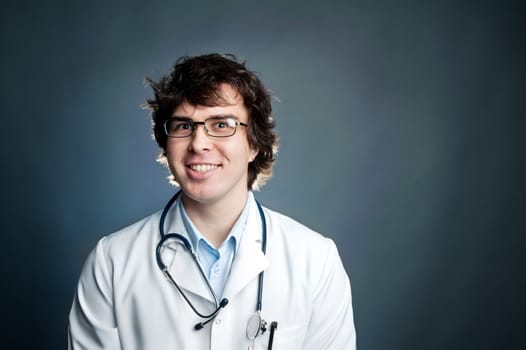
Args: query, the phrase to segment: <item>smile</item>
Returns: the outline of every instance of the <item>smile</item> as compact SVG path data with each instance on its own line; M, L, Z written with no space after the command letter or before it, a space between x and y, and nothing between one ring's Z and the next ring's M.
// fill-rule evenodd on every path
M212 171L218 168L219 167L218 165L210 164L192 164L188 166L192 169L192 170L197 172L204 173Z

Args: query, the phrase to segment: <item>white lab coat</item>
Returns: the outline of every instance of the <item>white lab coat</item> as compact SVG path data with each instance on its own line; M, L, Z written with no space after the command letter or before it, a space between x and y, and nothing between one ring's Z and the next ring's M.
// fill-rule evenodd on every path
M277 321L278 325L274 338L273 350L287 350L356 349L356 341L349 279L345 271L333 241L316 233L288 217L264 208L268 233L266 257L261 250L261 222L257 208L253 202L223 295L230 301L213 321L197 332L193 327L202 320L190 308L175 288L166 279L156 264L155 249L159 239L159 213L154 214L120 231L101 239L88 258L83 268L69 318L69 349L122 349L129 350L198 349L227 350L247 349L252 342L246 336L247 320L255 313L258 287L258 274L264 269L262 316L268 322ZM173 250L168 248L163 255L173 277L184 290L200 312L209 313L214 310L213 300L191 257L180 248ZM178 210L172 209L166 218L165 231L187 234ZM269 330L256 338L255 349L267 349Z

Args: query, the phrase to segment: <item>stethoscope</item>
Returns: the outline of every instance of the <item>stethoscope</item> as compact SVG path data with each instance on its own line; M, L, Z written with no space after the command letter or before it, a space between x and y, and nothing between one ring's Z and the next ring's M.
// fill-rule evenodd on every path
M199 330L214 319L220 310L228 304L228 299L224 298L219 301L212 288L199 262L195 251L187 238L179 233L165 233L164 226L166 217L170 209L179 196L182 191L178 191L167 203L162 212L159 223L160 240L156 248L156 260L158 266L168 280L177 290L196 315L205 320L194 325L194 330ZM194 263L198 266L201 277L205 282L215 302L215 310L209 314L199 312L171 275L167 267L162 260L162 251L168 241L177 243L183 246L186 251L190 252ZM267 328L267 322L261 317L263 284L264 271L260 271L258 278L258 289L256 307L256 311L249 319L247 325L246 334L249 339L253 341L259 335L264 333ZM263 254L266 254L267 229L265 216L261 205L256 201L257 206L262 224L262 241L261 246ZM271 336L269 346L271 350L273 333L277 325L276 321L271 323Z

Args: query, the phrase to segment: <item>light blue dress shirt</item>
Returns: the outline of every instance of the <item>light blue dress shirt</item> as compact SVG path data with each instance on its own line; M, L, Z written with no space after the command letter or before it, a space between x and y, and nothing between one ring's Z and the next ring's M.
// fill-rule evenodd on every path
M246 205L237 221L235 223L229 234L220 247L217 249L210 243L194 225L186 212L182 201L178 201L181 215L192 246L196 252L199 262L209 281L212 288L218 299L222 298L223 291L231 269L243 232L245 228L251 203L254 201L253 194L249 191Z

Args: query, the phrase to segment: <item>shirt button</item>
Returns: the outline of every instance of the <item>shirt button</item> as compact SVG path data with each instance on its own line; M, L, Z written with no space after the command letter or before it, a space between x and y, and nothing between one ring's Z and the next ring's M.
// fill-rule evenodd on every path
M215 323L216 325L220 325L221 323L221 319L220 318L216 318Z

